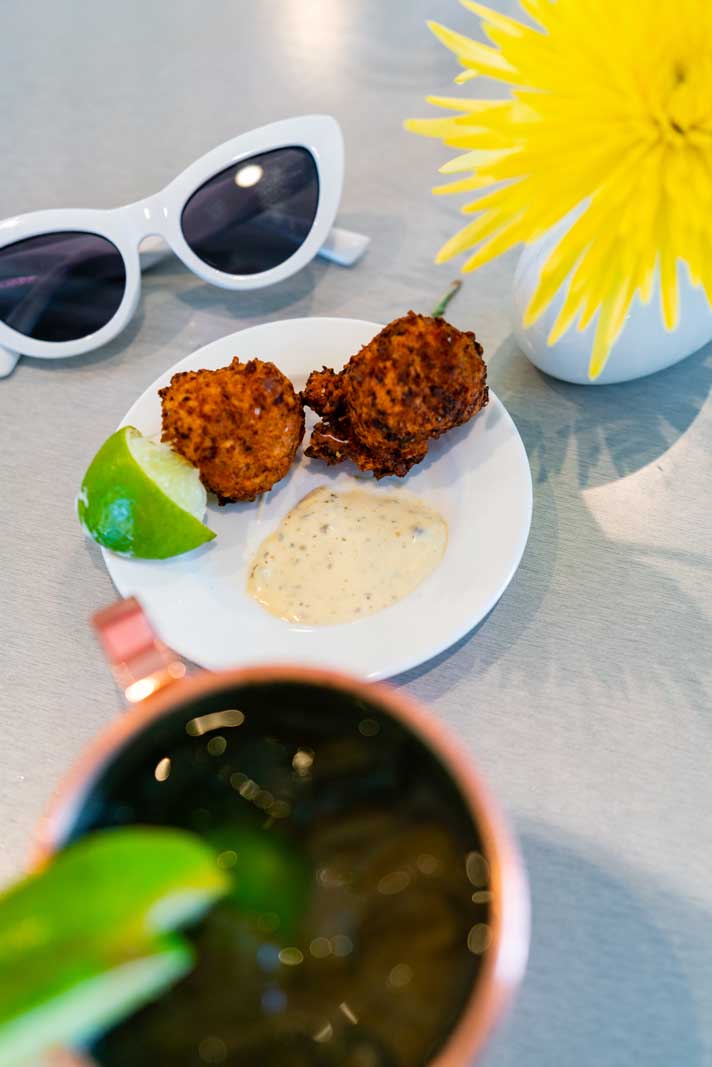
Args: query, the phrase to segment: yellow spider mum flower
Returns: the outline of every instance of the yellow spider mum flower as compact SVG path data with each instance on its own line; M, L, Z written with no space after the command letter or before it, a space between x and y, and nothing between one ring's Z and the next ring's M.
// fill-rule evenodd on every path
M636 292L647 303L651 298L657 269L660 273L663 322L672 331L678 320L677 260L686 262L693 285L702 285L712 302L712 0L519 0L533 24L527 26L474 0L460 1L478 17L490 44L483 44L432 22L429 28L458 58L464 70L455 81L461 83L481 75L509 86L505 99L427 98L435 105L458 112L455 116L407 121L406 128L466 151L440 169L458 179L434 189L435 194L476 191L476 199L462 210L476 217L439 250L439 263L478 245L462 269L472 271L521 242L532 242L578 207L580 212L545 261L538 287L526 312L525 326L535 321L568 278L565 300L548 339L551 345L576 321L581 331L598 315L589 371L591 379L600 375Z

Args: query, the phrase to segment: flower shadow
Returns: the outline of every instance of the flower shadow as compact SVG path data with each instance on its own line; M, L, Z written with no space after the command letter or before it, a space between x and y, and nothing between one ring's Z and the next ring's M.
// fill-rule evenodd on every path
M576 449L578 484L582 489L604 484L632 473L658 460L693 423L712 389L712 344L706 346L675 366L639 380L615 385L594 386L576 385L550 378L532 366L520 352L513 338L509 338L496 350L491 362L493 384L512 414L526 445L532 464L537 466L536 478L540 483L561 472L572 450Z
M486 711L508 706L525 692L532 709L541 713L552 693L570 694L575 678L575 698L568 714L585 715L585 705L647 701L692 709L693 714L702 714L712 680L712 664L708 655L709 623L678 568L709 577L712 561L684 549L610 538L594 516L582 490L628 475L651 463L665 464L664 454L694 421L712 386L712 348L704 349L677 367L629 386L585 387L554 383L531 366L513 344L505 343L490 361L492 385L516 423L529 456L535 488L532 529L520 568L495 609L470 634L442 655L396 679L396 684L409 684L420 699L436 703L446 694L456 693L455 706L469 694L476 679L478 704ZM685 634L684 648L670 640L670 633Z

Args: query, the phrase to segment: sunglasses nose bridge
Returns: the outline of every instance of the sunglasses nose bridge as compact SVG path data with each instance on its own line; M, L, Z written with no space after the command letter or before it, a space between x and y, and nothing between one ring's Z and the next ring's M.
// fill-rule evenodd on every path
M166 237L167 207L159 197L152 196L126 206L123 210L125 222L132 237L138 246L146 237L153 236Z

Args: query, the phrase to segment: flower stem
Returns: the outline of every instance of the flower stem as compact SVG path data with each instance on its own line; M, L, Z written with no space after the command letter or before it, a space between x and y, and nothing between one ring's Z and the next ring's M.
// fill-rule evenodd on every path
M448 305L462 285L461 279L456 279L451 284L441 298L432 312L432 317L437 318L442 317Z

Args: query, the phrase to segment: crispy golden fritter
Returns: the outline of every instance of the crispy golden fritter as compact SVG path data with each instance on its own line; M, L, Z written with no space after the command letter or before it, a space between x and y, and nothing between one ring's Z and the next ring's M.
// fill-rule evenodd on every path
M322 418L313 431L306 455L333 465L349 458L363 471L372 471L376 478L392 475L404 476L413 465L425 458L430 440L469 420L487 404L486 366L482 358L483 350L472 332L462 332L441 319L410 313L393 321L356 354L338 374L328 368L310 373L302 398Z
M173 376L169 385L158 392L162 403L162 440L198 468L203 485L217 495L220 504L253 500L285 476L293 461L304 432L304 413L301 401L288 378L272 363L254 359L244 364L236 357L229 366L221 369L180 372Z

